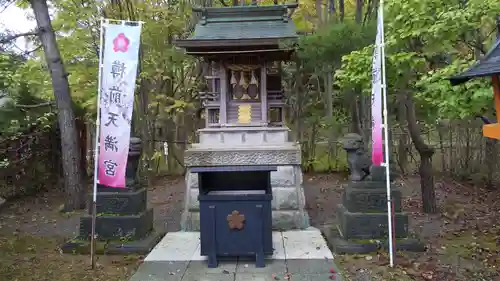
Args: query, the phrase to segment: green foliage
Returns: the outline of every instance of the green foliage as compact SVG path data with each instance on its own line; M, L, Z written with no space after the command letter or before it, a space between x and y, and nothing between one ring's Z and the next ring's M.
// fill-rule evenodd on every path
M482 80L474 80L461 87L451 87L448 78L461 72L473 63L474 57L470 54L486 52L493 42L494 20L496 15L500 13L500 1L469 0L465 6L464 1L414 0L391 0L386 2L385 12L386 68L388 94L397 94L407 91L413 92L422 106L425 105L425 116L432 118L453 118L470 116L490 108L492 96L490 86ZM371 90L371 62L374 45L355 51L343 57L341 69L336 72L336 82L339 87L344 88L360 87L368 94Z
M348 21L341 23L331 23L309 36L302 36L299 42L297 53L299 59L303 62L306 67L314 69L329 66L336 68L340 66L342 56L359 49L371 43L375 35L374 25L362 26L353 22Z
M437 109L438 116L443 117L452 117L465 118L477 113L489 112L493 105L491 83L484 79L475 79L463 85L453 87L444 78L450 77L466 69L471 63L458 59L446 67L430 71L422 76L415 85L422 90L416 94L418 98Z
M21 134L25 133L34 129L49 129L53 121L54 114L46 109L48 107L41 107L29 108L30 105L34 105L47 101L35 95L32 89L37 89L33 85L21 78L26 66L31 64L20 56L10 53L5 52L0 54L0 92L1 96L0 115L0 132L2 132L2 139L16 137Z
M147 127L152 135L157 127L176 132L167 137L175 140L179 133L171 127L181 127L179 135L188 139L194 128L185 124L194 123L194 113L197 108L196 93L200 87L200 65L197 59L185 55L172 44L174 39L187 37L191 34L194 20L190 5L202 6L208 1L130 1L84 1L54 0L50 3L55 11L52 23L57 33L58 44L69 79L76 116L86 116L90 122L95 119L97 90L100 17L144 21L141 43L140 73L137 80L135 112L134 117L141 129ZM477 54L484 54L493 43L494 19L500 12L500 1L496 0L385 0L386 73L390 107L396 107L395 99L398 95L409 92L414 94L419 115L429 120L459 118L491 110L491 90L488 80L475 80L458 87L452 87L446 79L462 71L474 63ZM292 17L299 30L314 33L299 39L295 60L299 64L283 66L288 101L293 110L294 122L300 122L303 128L302 136L304 140L315 139L317 135L325 135L338 126L348 124L348 104L359 91L367 95L371 92L372 56L375 38L374 16L363 25L356 24L353 20L355 1L346 1L345 22L336 22L337 15L330 15L331 22L326 22L318 29L317 1L306 0L301 2ZM45 65L42 52L36 51L33 58L23 59L0 52L0 90L8 93L10 99L0 112L0 125L3 132L14 134L36 124L52 120L53 116L48 107L36 108L19 108L19 104L31 105L53 99L51 80ZM333 97L333 116L327 116L326 95L331 93ZM334 72L334 89L328 89L327 81ZM29 1L17 1L18 6L29 9ZM158 156L152 149L148 159L157 160ZM317 161L314 155L308 155L306 161ZM262 4L272 4L272 0L264 0Z

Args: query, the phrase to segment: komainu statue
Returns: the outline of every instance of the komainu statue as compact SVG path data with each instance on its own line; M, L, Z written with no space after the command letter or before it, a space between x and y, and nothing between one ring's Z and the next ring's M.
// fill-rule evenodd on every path
M358 134L350 133L345 135L343 139L343 147L347 154L347 159L350 172L350 181L360 181L366 179L370 174L370 167L372 162L370 157L368 153L367 154L364 145L363 138Z

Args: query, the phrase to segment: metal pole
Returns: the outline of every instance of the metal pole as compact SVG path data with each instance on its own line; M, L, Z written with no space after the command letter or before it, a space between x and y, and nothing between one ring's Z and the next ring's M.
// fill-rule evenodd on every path
M383 8L384 0L381 0L379 6L379 15L381 38L381 43L379 47L381 52L382 74L381 78L382 80L383 114L384 143L385 157L384 165L386 169L386 180L387 202L388 226L388 236L390 267L394 267L394 260L393 253L394 255L393 232L393 221L392 206L390 174L389 159L389 153L388 122L387 99L386 73L385 60L385 44L384 23L384 19Z
M96 127L95 134L94 161L94 177L93 186L92 209L92 218L91 241L91 266L93 270L95 267L95 248L96 214L97 210L96 209L98 173L99 150L100 144L99 145L100 123L100 104L101 96L102 78L103 56L103 43L104 19L101 18L100 23L100 39L99 58L98 81L97 109Z

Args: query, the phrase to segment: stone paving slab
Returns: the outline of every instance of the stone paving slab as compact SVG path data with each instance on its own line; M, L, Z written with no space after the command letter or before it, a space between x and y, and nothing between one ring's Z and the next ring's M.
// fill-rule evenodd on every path
M235 277L235 281L275 281L275 280L271 274L246 273L244 274L237 274ZM282 280L281 276L280 279L281 280Z
M235 277L234 273L228 274L221 273L217 274L213 273L202 275L196 275L188 274L188 273L183 277L182 281L234 281ZM171 280L165 279L169 281Z
M242 274L253 274L251 273L260 274L265 274L269 275L276 274L283 274L287 272L287 267L286 260L265 260L265 268L259 268L255 267L255 260L245 259L239 258L237 263L236 272L237 275Z
M160 262L156 261L154 262L144 262L130 280L131 281L181 281L191 261L176 261L172 262L164 261Z
M286 259L301 259L305 260L316 259L333 259L333 255L326 243L320 231L315 228L311 227L305 230L298 230L282 232L284 247L286 250Z
M286 260L288 272L293 275L298 274L328 274L330 269L333 267L337 271L334 265L334 261L331 259L325 259L321 260L317 259L308 260L300 259L295 259L293 260Z
M171 232L166 234L164 238L157 244L144 260L145 262L152 261L183 261L198 260L202 260L205 258L200 256L199 255L200 236L199 232ZM198 251L198 255L196 255L196 251Z
M219 261L218 266L217 268L208 268L208 265L206 261L191 261L187 269L186 274L198 274L200 275L209 274L228 273L233 274L236 272L237 264L238 263L233 260L231 261Z
M299 274L297 275L292 275L290 280L295 281L328 281L333 279L330 278L331 274ZM336 277L334 280L341 280L340 277Z
M323 281L330 280L329 268L334 268L338 273L338 269L334 264L334 257L327 245L320 231L314 228L309 228L305 230L278 232L273 232L273 244L274 252L272 256L268 256L265 261L266 267L262 268L256 268L254 259L245 257L220 259L218 268L208 268L207 258L200 255L200 247L199 232L180 232L168 233L146 258L144 262L139 268L130 281L274 281L273 273L281 280L285 280L286 273L290 273L290 280L305 281ZM342 280L338 277L334 280Z

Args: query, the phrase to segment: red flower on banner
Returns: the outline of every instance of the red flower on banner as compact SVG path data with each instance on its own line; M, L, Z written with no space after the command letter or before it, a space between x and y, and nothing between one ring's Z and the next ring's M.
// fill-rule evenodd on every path
M113 48L114 52L127 52L130 42L130 40L126 37L124 33L120 33L113 41Z

